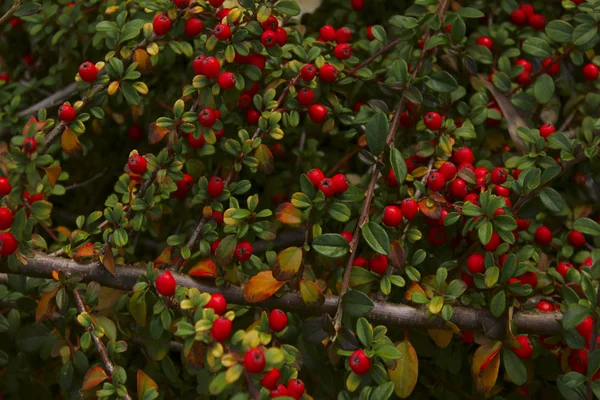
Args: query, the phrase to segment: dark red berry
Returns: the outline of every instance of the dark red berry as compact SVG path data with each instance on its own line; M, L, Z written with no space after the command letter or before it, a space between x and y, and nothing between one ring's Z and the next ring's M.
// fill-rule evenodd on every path
M209 127L213 126L216 121L217 117L216 116L215 111L209 108L204 108L206 109L201 110L198 116L198 119L201 125L205 127Z
M336 174L331 178L334 188L336 194L341 194L345 192L349 187L349 183L345 175L343 174Z
M300 72L301 78L305 81L312 81L316 75L317 73L317 68L312 64L307 64L302 67Z
M310 106L313 102L315 97L314 93L312 89L307 87L302 87L298 92L298 102L303 106Z
M478 38L477 37L476 44L479 45L480 45L492 50L493 46L493 41L490 37L486 36L482 36Z
M296 400L300 399L304 393L305 391L305 385L303 381L299 379L291 379L288 383L287 387L289 396L293 397Z
M546 226L542 225L536 231L534 236L536 241L539 245L544 246L550 244L552 240L552 232Z
M559 73L560 71L560 63L559 61L554 59L555 58L547 58L542 62L542 66L546 69L546 72L550 75L555 75Z
M184 198L191 189L193 186L194 182L192 177L188 174L184 174L184 177L180 180L176 182L177 189L174 193L173 191L173 196L180 199Z
M485 265L484 263L485 259L483 255L478 253L477 253L470 255L467 259L467 268L469 272L473 275L474 275L478 273L484 273L485 269Z
M209 302L203 307L208 310L209 308L214 310L215 314L220 315L225 314L227 307L227 302L224 296L220 293L216 293L211 295Z
M309 116L312 121L317 124L322 124L325 120L327 118L328 112L327 108L320 104L314 104L310 106L308 110Z
M244 262L251 258L251 257L253 253L252 245L248 242L239 242L236 246L235 251L235 255L239 262Z
M336 32L332 25L327 25L322 27L321 27L319 31L320 37L324 41L334 41L336 38Z
M263 377L260 381L260 384L264 387L271 390L275 388L279 379L281 375L279 370L276 368L274 368L269 371L266 372Z
M227 40L231 37L232 33L230 28L228 25L224 24L217 24L213 30L213 34L220 40L223 41Z
M8 229L12 226L13 220L13 214L11 210L6 207L0 207L0 230L4 230Z
M327 83L329 83L334 82L337 78L339 74L338 70L332 65L328 64L323 65L319 70L319 76L321 80Z
M527 335L520 335L516 337L519 348L515 347L512 348L513 352L521 359L526 359L530 358L533 354L533 347L529 338Z
M445 186L446 182L444 175L436 171L430 173L427 179L427 185L430 190L438 192L442 190Z
M528 17L528 22L531 27L539 31L543 30L546 24L546 19L543 15L539 14L534 14Z
M27 138L26 137L23 141L22 148L24 153L29 154L30 154L36 151L37 147L37 142L35 138L31 137Z
M277 43L277 41L275 32L269 30L262 32L261 39L261 43L267 48L274 47Z
M508 174L506 170L501 167L497 167L492 171L491 176L491 181L492 183L497 185L501 185L506 182Z
M207 191L209 195L213 197L217 197L221 195L224 189L225 183L219 176L214 176L210 178L210 179L207 186Z
M349 58L352 54L352 51L350 46L344 43L342 44L338 44L334 49L334 55L337 59L341 60L345 60Z
M568 242L572 247L576 248L580 248L584 246L586 242L586 240L584 236L581 232L577 231L570 231L568 235Z
M401 212L404 217L409 221L415 218L418 214L419 209L417 203L414 199L410 198L407 198L401 201Z
M230 72L224 72L218 77L218 81L217 82L220 88L224 90L228 90L234 87L235 87L236 82L236 78L234 73Z
M589 63L584 66L582 70L583 76L586 80L595 80L598 78L599 74L599 67L592 63Z

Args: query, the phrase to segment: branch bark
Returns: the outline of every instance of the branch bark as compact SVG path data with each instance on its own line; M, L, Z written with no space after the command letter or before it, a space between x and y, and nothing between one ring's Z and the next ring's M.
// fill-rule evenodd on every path
M52 107L67 100L68 99L77 92L77 84L78 83L74 82L69 85L38 102L25 109L18 112L17 115L20 118L25 117L36 114L41 108L47 108Z
M27 259L27 264L20 265L17 272L9 271L5 257L0 265L0 272L11 273L32 277L52 279L52 271L62 271L66 274L81 276L83 282L96 282L103 286L126 291L131 290L145 269L139 267L118 265L114 276L104 268L100 262L81 263L71 260L37 253L34 258ZM260 303L249 303L243 297L242 288L234 286L217 287L205 280L201 280L176 272L172 273L178 285L190 288L196 288L202 292L223 294L229 303L242 305L262 307L268 309L279 308L283 310L304 315L320 316L326 314L335 315L339 301L339 296L327 295L323 304L309 307L304 304L299 293L287 292L278 298L274 296ZM426 308L385 302L374 302L374 308L364 316L375 323L385 324L389 326L419 328L445 328L445 323L442 319L428 317ZM461 329L486 332L488 336L494 338L506 331L502 326L506 323L505 318L496 319L486 310L454 306L452 321ZM513 321L520 333L532 333L544 335L556 335L562 331L559 322L563 315L559 313L520 312L515 314Z
M5 22L15 13L22 2L22 0L17 0L6 13L0 19L0 25L1 25Z

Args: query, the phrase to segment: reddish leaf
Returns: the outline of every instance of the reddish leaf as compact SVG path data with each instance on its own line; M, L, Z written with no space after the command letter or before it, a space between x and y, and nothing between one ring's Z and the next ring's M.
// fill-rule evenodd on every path
M32 115L24 127L22 131L22 135L25 136L30 136L37 132L41 131L45 126L46 125L46 121L39 121L34 117Z
M421 288L417 282L413 282L408 288L405 293L404 296L405 300L410 301L412 301L412 297L413 293L419 293L423 295L424 296L426 296L425 291Z
M170 131L168 128L160 128L156 126L156 123L152 123L149 127L148 134L148 140L150 144L155 144L161 141Z
M89 242L77 248L73 255L73 259L79 260L78 259L90 257L94 255L94 244L90 242Z
M250 279L244 288L243 295L244 298L247 302L254 303L263 301L277 292L286 282L279 281L274 278L272 271L261 271Z
M419 201L418 205L421 212L427 217L432 219L437 220L441 217L442 208L439 203L429 198L424 198Z
M201 260L194 265L188 272L188 275L196 277L204 277L217 278L218 276L217 267L215 263L212 259L208 259L204 260Z
M142 400L144 395L145 391L151 388L158 390L158 386L155 381L152 380L148 375L143 372L140 368L137 373L137 384L138 400Z
M290 279L298 272L303 260L303 250L298 247L289 247L279 253L273 265L273 274L276 279L280 281L286 281Z
M113 250L109 247L105 253L103 257L101 257L101 261L107 270L114 276L115 276L116 267L114 257L112 251Z
M477 392L481 393L485 393L492 389L495 384L497 379L500 362L499 352L502 346L502 342L490 342L482 345L476 350L473 356L471 372L474 380Z
M106 374L103 368L99 366L94 366L89 369L86 373L83 380L82 387L83 390L88 390L98 385L104 381L109 378Z
M284 202L277 207L276 214L277 219L282 223L289 225L298 225L302 222L302 218L301 211L297 209L289 202Z
M166 265L170 263L171 257L171 247L167 247L165 248L164 248L160 255L154 260L154 266L157 267L160 265Z
M42 320L48 318L52 313L54 304L52 301L56 295L59 289L56 289L52 291L41 296L38 302L36 310L35 319L36 323L38 323Z
M398 240L394 240L390 246L390 252L389 259L390 265L394 268L399 269L403 269L405 266L405 262L406 254L404 248Z

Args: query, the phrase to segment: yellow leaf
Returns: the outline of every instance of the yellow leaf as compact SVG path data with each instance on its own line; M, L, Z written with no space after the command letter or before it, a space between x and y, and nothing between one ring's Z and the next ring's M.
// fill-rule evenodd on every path
M452 339L453 335L453 331L444 329L428 329L427 331L430 336L439 348L443 348L447 347L450 343Z
M300 283L300 290L301 296L305 304L310 307L310 306L319 305L323 304L325 300L322 290L312 281L303 279Z
M161 265L166 265L170 263L171 257L171 247L165 247L159 256L155 259L153 263L155 267L157 267Z
M298 247L289 247L278 254L272 268L274 277L280 281L286 281L292 278L298 271L303 260L303 250Z
M426 175L429 170L428 167L424 166L423 166L415 169L411 174L414 178L420 178Z
M223 222L227 225L237 226L242 224L245 222L244 221L233 218L232 215L238 209L234 208L229 208L224 212L223 217Z
M198 277L204 277L217 278L218 274L217 271L217 267L215 263L212 259L205 259L198 262L188 271L188 275Z
M142 400L145 391L151 388L158 390L158 386L155 381L146 374L140 368L137 373L137 384L138 400Z
M119 83L120 82L114 81L109 84L107 91L108 94L111 95L115 94L117 90L118 90L120 85Z
M38 323L42 320L47 318L51 315L53 308L51 302L54 298L58 291L58 288L52 291L41 296L36 308L35 319L36 323Z
M119 9L120 7L119 5L116 5L112 6L106 8L105 14L109 15L113 13Z
M260 302L268 298L277 292L286 282L279 281L274 278L272 271L262 271L252 277L244 288L243 296L246 301L252 303Z
M419 293L423 295L424 296L426 296L425 291L421 288L417 282L413 282L406 291L404 295L405 300L410 301L412 301L412 297L413 293Z
M394 390L397 396L401 398L406 398L411 394L415 387L418 379L418 358L415 349L408 340L404 340L395 347L401 352L402 357L396 361L396 366L392 369L388 369L388 374L390 381L394 383Z
M490 342L482 345L474 353L471 367L471 371L477 392L481 393L485 393L493 388L497 380L500 363L500 358L499 354L502 344L501 342Z
M44 169L49 182L51 188L54 188L57 181L62 171L61 167L57 165L55 166L51 166Z
M159 50L159 48L157 44L154 42L147 46L146 51L152 56L158 54Z
M108 377L102 367L98 366L94 366L89 369L86 373L83 380L82 387L83 390L88 390L96 386L106 380Z
M279 205L276 210L276 216L279 221L287 225L299 225L302 221L302 216L301 211L297 209L289 202L284 202Z
M75 157L82 155L82 147L80 141L72 130L67 128L63 132L61 136L61 145L64 152L70 156Z
M271 174L274 169L274 158L269 148L266 145L262 144L255 150L254 157L258 160L258 165L257 170L267 175Z

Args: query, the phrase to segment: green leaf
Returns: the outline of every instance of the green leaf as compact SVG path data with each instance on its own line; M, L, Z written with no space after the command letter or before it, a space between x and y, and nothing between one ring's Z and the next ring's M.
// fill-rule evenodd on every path
M583 47L587 47L590 43L594 43L598 40L597 37L598 28L595 24L587 23L579 25L573 30L572 38L574 46Z
M542 104L546 104L552 97L554 93L555 88L554 81L550 75L546 74L543 74L535 80L534 89L534 94L538 102Z
M295 1L283 0L275 4L276 9L280 12L289 16L296 16L300 14L301 10L297 3Z
M362 236L363 238L371 248L374 251L381 254L389 255L390 243L389 238L385 230L379 225L369 220L362 228Z
M489 221L485 221L479 226L478 231L478 236L480 241L483 245L487 245L491 239L493 231L493 227L491 222Z
M426 81L426 86L433 91L439 93L448 93L452 92L458 88L458 84L455 79L452 75L445 71L439 71L431 74L430 79Z
M349 248L349 244L347 240L339 234L334 234L331 233L318 236L314 239L311 246L317 253L325 256L331 258L336 258L344 256L348 252Z
M461 7L457 12L457 14L464 18L480 18L484 16L485 14L481 11L475 8L469 7Z
M357 328L356 330L358 338L362 344L366 347L370 347L372 343L373 339L373 329L371 325L365 318L362 317L357 320Z
M394 390L394 382L389 381L378 386L372 391L369 397L370 400L385 400L389 399L392 395Z
M504 368L510 379L514 384L518 385L522 385L526 382L527 378L527 372L525 366L521 360L512 350L504 347L502 351L503 355L503 360Z
M572 40L573 27L567 22L563 20L553 20L546 25L545 31L548 36L552 41L560 43L568 43Z
M353 317L359 317L365 315L373 309L374 305L373 301L364 293L356 290L350 290L342 297L342 305L344 313L349 315Z
M569 329L575 327L585 319L591 312L590 308L577 304L568 308L564 315L563 314L562 324L565 329Z
M330 216L337 221L343 223L349 221L351 214L350 209L345 205L341 203L335 202L337 203L331 203L328 207L327 211Z
M41 4L34 2L28 2L19 6L13 15L17 17L21 17L28 16L38 13L41 10L42 6Z
M401 152L397 149L391 146L390 151L390 162L395 176L399 184L402 185L406 178L408 173L406 163L403 157Z
M564 208L565 204L563 199L561 195L555 190L549 187L545 187L539 192L540 199L544 205L549 210L554 213L558 213Z
M506 296L504 290L499 290L493 297L490 303L490 309L491 313L494 317L499 318L503 314L506 307Z
M392 345L386 345L379 347L375 352L376 355L380 357L392 360L396 360L402 358L402 354L399 349Z
M372 117L371 117L366 126L366 138L369 148L373 154L378 155L384 150L389 128L389 123L386 115L382 112L378 112Z
M552 57L552 49L546 40L535 37L528 37L523 43L522 49L526 53L536 57L547 58Z
M593 236L600 236L600 224L593 220L588 218L580 218L575 221L574 225L574 229L581 232L581 233L586 234Z

